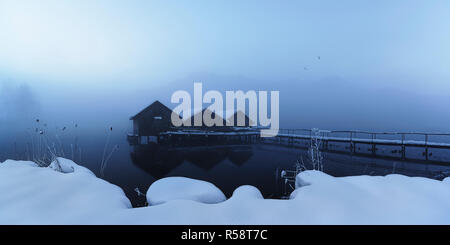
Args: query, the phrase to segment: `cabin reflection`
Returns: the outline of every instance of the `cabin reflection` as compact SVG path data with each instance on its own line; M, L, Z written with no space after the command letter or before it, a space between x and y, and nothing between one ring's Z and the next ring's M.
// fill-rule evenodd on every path
M178 166L184 161L183 157L181 153L163 146L156 144L142 144L138 145L133 145L130 155L133 163L134 164L157 179L164 177L172 170Z
M241 166L245 164L253 155L253 151L245 149L238 148L234 150L230 152L230 153L228 156L229 160L234 164L238 166Z
M212 148L208 149L207 147L194 147L184 152L185 160L207 171L211 170L215 166L223 161L227 158L229 152L229 148Z
M155 178L159 179L168 176L172 170L184 163L192 164L206 171L210 170L217 165L228 160L236 166L243 166L253 155L253 150L251 145L217 146L204 146L182 147L175 147L163 144L149 143L151 144L138 144L132 145L130 156L133 163L134 164Z

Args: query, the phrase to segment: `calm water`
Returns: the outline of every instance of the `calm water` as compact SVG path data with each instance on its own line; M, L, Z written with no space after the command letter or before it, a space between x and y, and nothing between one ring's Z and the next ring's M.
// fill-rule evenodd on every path
M126 139L126 129L117 130L113 131L98 131L88 132L76 131L60 133L57 138L51 133L40 144L54 146L61 145L66 158L74 159L77 163L88 168L98 176L121 187L135 207L146 205L145 196L139 196L136 189L145 194L148 188L155 180L170 176L182 176L209 181L219 187L229 197L236 188L242 185L252 185L258 187L266 198L279 198L283 193L283 183L279 178L281 170L294 170L295 161L306 154L307 150L276 145L263 144L243 145L180 147L174 148L162 145L152 144L130 146ZM439 178L440 171L449 171L449 167L431 164L405 162L398 160L376 159L345 154L324 153L324 172L334 176L369 175L382 175L397 173L412 176L419 176ZM15 136L6 141L0 141L1 152L0 161L7 159L25 159L30 158L31 138L34 145L39 144L38 137L23 133L23 136ZM103 152L110 154L115 146L118 147L107 164L103 176L100 170ZM105 144L108 140L108 144L105 152Z

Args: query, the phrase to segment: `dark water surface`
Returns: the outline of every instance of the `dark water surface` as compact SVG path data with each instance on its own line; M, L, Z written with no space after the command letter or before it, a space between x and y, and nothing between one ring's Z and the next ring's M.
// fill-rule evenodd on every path
M7 159L30 159L31 138L34 145L39 144L39 137L41 137L41 144L56 148L60 145L66 158L72 159L79 164L88 168L98 176L122 188L135 207L146 205L145 196L139 195L136 189L145 194L149 186L156 180L164 177L175 176L180 176L209 181L217 186L229 197L238 186L245 185L252 185L260 189L266 198L279 198L283 193L283 182L279 178L281 170L294 170L296 161L306 156L307 150L270 144L181 147L171 147L152 143L143 145L132 146L127 142L126 135L128 130L124 129L114 131L106 130L83 132L68 132L60 133L57 138L52 132L44 141L41 136L35 136L36 132L4 137L0 144L0 161ZM388 159L371 158L346 154L324 153L324 172L337 177L357 175L384 175L393 173L434 178L440 178L439 173L450 170L448 166L410 162ZM101 167L102 157L112 153L111 157L106 166L102 176ZM115 151L111 150L116 146L118 147Z

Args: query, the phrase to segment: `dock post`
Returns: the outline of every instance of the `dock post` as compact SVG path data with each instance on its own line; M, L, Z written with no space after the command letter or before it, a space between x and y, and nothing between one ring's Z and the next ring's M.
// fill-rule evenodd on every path
M312 142L312 130L310 130L310 142Z
M429 155L428 154L428 134L425 134L425 158L428 162L429 159L428 158Z
M402 153L401 151L402 155L402 160L405 160L406 158L406 147L404 143L405 139L405 134L402 134L402 142L401 146L402 150L401 149Z
M372 133L372 149L371 149L373 157L374 156L376 156L376 143L375 145L376 134L374 133Z
M353 136L353 132L350 132L350 152L353 156L354 151Z

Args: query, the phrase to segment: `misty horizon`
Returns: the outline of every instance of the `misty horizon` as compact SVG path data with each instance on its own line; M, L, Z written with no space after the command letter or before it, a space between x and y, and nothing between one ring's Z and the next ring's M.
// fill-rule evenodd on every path
M112 125L130 126L128 118L158 99L172 109L169 96L178 89L192 91L193 82L202 82L208 90L280 90L280 128L320 128L346 130L450 132L450 117L445 111L450 105L449 69L450 59L447 44L450 40L450 35L445 31L450 21L444 10L448 3L440 0L432 4L419 1L415 3L380 1L363 4L357 1L313 3L304 1L290 1L283 5L275 5L269 1L222 3L205 3L201 1L181 4L136 1L126 5L119 2L99 1L74 4L70 2L44 1L38 4L31 1L1 1L0 8L0 46L5 47L0 58L0 122L10 130L20 130L30 126L36 117L59 126L76 122L87 127L96 128Z

